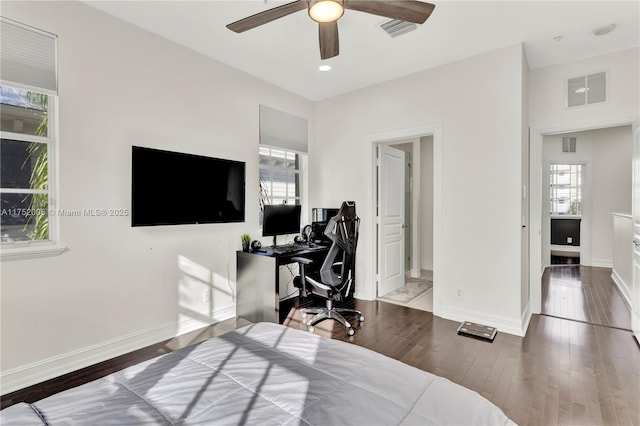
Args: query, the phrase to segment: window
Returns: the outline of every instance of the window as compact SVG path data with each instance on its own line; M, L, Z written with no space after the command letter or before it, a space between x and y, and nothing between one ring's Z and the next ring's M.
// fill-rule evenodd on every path
M552 216L565 215L582 216L582 164L551 164L549 173L550 195L550 213Z
M51 143L48 115L49 96L31 91L3 86L0 86L1 128L0 152L2 165L0 194L1 238L2 243L48 240L50 235L48 214L49 207L48 148Z
M259 184L260 198L259 202L260 208L260 224L262 224L264 205L281 204L283 203L296 205L301 204L301 190L302 154L282 149L267 147L263 145L259 147Z
M2 17L1 36L3 48L0 52L0 69L2 77L0 88L0 231L3 258L17 257L59 253L61 249L56 244L56 214L52 214L55 201L54 162L56 145L54 128L57 87L56 64L56 37L52 35Z

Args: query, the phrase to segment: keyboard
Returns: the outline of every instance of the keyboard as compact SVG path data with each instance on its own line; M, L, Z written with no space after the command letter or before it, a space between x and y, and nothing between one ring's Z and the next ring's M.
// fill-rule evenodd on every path
M288 244L284 245L280 245L272 247L272 249L273 253L280 254L289 254L298 252L302 250L303 249L299 246L294 244Z

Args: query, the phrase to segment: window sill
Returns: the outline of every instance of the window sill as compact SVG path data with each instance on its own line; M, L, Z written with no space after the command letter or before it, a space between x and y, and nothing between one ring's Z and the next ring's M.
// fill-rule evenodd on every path
M7 261L31 259L57 256L63 253L66 249L66 247L55 244L40 244L36 245L26 244L23 246L17 246L2 248L0 255L2 262Z

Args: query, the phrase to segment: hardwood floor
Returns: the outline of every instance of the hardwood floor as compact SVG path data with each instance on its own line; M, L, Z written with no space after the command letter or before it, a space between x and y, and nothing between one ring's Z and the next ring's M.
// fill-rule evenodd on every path
M526 338L522 338L500 332L492 343L456 335L458 323L434 317L432 313L378 301L355 301L355 306L362 311L366 319L353 338L347 338L343 327L332 321L326 321L316 326L316 333L362 346L449 379L479 393L503 409L510 418L520 425L592 424L599 425L640 425L640 349L629 331L543 316L533 315ZM3 397L3 406L22 400L31 401L96 378L140 361L244 325L245 321L232 319L179 339L174 339L31 388ZM305 329L294 305L285 322L289 327Z
M631 329L631 316L630 309L617 288L611 277L611 269L576 265L569 266L551 266L544 271L542 282L542 313L547 315L629 330Z

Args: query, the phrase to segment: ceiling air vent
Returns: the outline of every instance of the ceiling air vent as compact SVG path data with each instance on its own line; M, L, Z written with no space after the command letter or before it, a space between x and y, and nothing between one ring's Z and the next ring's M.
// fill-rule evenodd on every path
M576 137L562 137L562 152L565 153L575 153L576 151Z
M399 36L415 30L417 29L417 24L401 20L391 19L380 24L380 26L387 34L393 38L395 38Z

